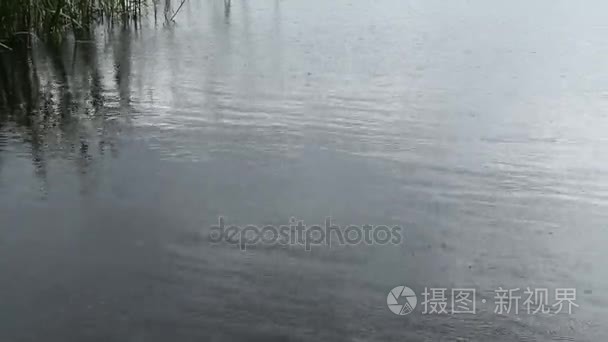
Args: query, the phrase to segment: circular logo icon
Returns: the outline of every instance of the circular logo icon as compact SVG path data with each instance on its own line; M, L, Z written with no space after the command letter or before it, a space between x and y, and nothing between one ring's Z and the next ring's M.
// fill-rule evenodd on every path
M408 287L404 286L397 286L391 290L388 294L387 299L387 305L390 311L398 315L406 315L412 312L415 308L417 304L417 297L414 291Z

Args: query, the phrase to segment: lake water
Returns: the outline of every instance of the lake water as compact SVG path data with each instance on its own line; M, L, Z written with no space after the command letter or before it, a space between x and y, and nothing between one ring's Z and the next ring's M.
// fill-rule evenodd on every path
M540 1L270 0L232 0L231 6L215 1L189 1L169 26L151 18L137 27L100 28L91 40L69 40L58 50L38 44L33 51L42 95L29 115L15 109L0 109L0 341L21 341L600 341L608 337L608 230L608 40L607 1ZM208 242L208 231L221 215L232 224L286 224L292 216L313 225L330 216L338 224L402 225L405 240L399 245L314 246L310 252L299 246L255 246L243 252L235 245ZM495 314L495 290L501 288L576 288L576 305L571 314ZM422 314L421 295L425 288L475 288L477 314ZM418 292L418 308L408 316L391 314L386 303L388 291L403 284Z

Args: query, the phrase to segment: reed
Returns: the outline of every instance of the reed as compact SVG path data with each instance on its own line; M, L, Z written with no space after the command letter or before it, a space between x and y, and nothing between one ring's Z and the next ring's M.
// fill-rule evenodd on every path
M61 36L66 30L87 31L91 29L94 24L104 19L117 20L129 20L139 18L148 1L155 3L159 0L1 0L0 5L0 49L7 49L14 38L20 35L35 35L42 38L49 38L54 39Z

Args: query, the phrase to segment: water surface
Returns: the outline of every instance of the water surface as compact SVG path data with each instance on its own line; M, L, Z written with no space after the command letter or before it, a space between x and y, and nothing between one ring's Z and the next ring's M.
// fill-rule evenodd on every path
M608 274L605 268L608 213L608 111L608 25L605 16L608 4L601 1L370 1L322 0L233 1L228 8L222 1L189 1L171 27L151 19L136 27L100 28L90 40L70 40L54 51L39 43L34 52L42 95L28 116L16 108L0 110L0 340L6 341L450 341L603 340L608 334ZM293 216L313 225L331 215L338 224L396 224L404 227L405 242L399 246L318 247L307 253L301 248L258 247L242 252L234 246L207 242L207 229L222 215L233 224L284 224ZM477 315L394 315L386 308L386 294L396 285L408 285L419 293L426 287L477 288ZM571 316L494 315L493 290L499 288L577 288L579 306Z

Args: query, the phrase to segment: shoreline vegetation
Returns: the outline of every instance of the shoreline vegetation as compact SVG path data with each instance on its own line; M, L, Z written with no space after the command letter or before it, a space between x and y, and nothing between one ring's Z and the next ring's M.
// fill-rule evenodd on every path
M67 32L77 35L89 33L97 25L105 23L112 24L121 22L125 24L134 23L135 26L142 17L153 13L156 21L159 12L163 12L165 23L173 22L175 17L183 6L186 0L2 0L0 4L0 50L13 50L13 45L25 41L29 43L33 37L47 41L59 42Z
M171 25L187 0L0 0L0 109L11 108L30 112L39 110L37 103L48 94L43 93L60 91L54 98L70 99L71 93L68 68L63 61L68 57L62 55L67 51L89 58L95 55L94 46L84 46L78 42L92 42L96 40L95 30L105 28L111 31L119 26L119 34L128 35L130 31L138 31L143 19L154 19L154 23L162 22L166 25ZM62 107L69 108L69 101L63 102ZM85 65L95 65L89 61ZM50 69L43 65L51 65ZM47 86L54 83L53 87Z

